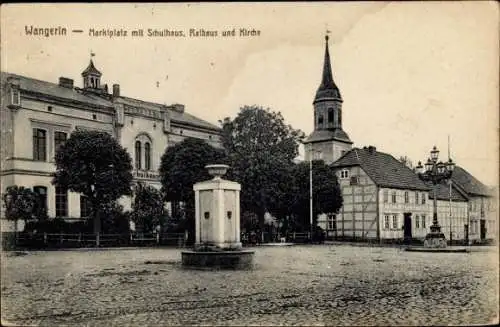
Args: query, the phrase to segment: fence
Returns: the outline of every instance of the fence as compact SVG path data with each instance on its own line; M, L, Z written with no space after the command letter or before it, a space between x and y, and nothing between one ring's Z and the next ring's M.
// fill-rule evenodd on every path
M97 244L97 234L85 233L27 233L20 232L11 237L11 247L22 248L34 248L38 249L47 248L66 248L95 247ZM126 233L122 234L99 234L99 247L106 247L144 246L170 246L185 247L188 245L186 241L184 233L155 233L147 234Z

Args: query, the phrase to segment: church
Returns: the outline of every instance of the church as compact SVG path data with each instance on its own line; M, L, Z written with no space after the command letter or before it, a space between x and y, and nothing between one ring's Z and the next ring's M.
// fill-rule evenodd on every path
M343 205L337 214L322 215L318 216L318 226L325 230L327 238L385 242L400 241L404 239L424 239L432 223L434 193L431 185L421 179L417 172L409 168L390 154L377 151L376 146L353 147L353 142L343 128L342 121L343 100L339 89L333 78L327 35L321 81L313 101L314 119L314 131L303 141L306 161L321 159L335 168L343 198ZM457 166L452 174L451 183L437 185L436 196L438 219L442 231L448 240L480 242L497 238L498 230L496 201L491 190L473 176L462 167Z
M2 92L0 116L1 126L1 166L0 170L2 194L8 186L15 185L31 188L41 200L47 211L49 217L60 217L66 219L78 219L89 215L89 207L85 199L79 194L57 188L51 183L52 175L55 170L54 157L56 150L69 136L73 130L95 130L110 133L129 153L132 160L134 181L146 183L158 189L161 187L158 171L161 157L167 147L173 146L186 138L200 138L215 147L221 147L220 128L189 113L183 104L174 104L168 105L151 102L124 96L119 84L113 84L111 88L101 82L102 74L91 59L88 65L81 74L81 83L78 87L70 77L60 77L58 82L44 81L25 76L5 72L1 72L1 86ZM119 200L126 210L131 207L131 198L125 197ZM12 226L5 219L1 219L2 231L10 230ZM4 218L4 206L2 205L2 218Z

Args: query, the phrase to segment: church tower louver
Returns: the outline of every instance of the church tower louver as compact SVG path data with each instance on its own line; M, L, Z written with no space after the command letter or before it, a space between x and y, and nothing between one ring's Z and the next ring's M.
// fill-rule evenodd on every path
M321 83L317 91L313 102L314 110L314 131L304 140L305 152L305 158L308 162L312 156L318 159L317 152L321 153L320 157L328 164L335 161L352 148L352 142L347 134L342 128L342 105L343 101L339 90L333 79L328 44L328 36L325 36L325 52L323 70Z

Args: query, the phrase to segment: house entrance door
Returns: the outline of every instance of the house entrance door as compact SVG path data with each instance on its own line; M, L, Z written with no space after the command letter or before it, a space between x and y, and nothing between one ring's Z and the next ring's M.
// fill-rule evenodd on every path
M411 244L412 236L412 224L411 213L404 213L404 227L403 225L404 231L404 241L409 244L410 242Z

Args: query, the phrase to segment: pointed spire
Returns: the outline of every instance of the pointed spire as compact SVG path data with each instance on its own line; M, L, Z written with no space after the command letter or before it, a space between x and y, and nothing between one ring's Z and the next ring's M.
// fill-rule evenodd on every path
M340 92L333 79L333 76L331 68L331 63L328 44L329 36L325 34L325 52L322 79L321 83L317 91L314 102L324 99L328 98L329 99L334 98L342 100Z

